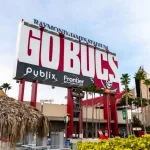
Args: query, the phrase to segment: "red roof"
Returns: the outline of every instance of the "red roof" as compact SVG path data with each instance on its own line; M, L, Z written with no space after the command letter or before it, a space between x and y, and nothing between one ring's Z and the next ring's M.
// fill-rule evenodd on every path
M93 100L95 101L93 101L94 105L100 103L100 102L103 103L103 96L99 97L96 97L93 99L92 98L87 100L82 101L82 104L83 106L87 104L86 103L90 106L92 106L92 100Z
M120 93L115 95L115 99L121 99L123 97L124 93L124 91L120 92Z
M101 102L102 104L104 100L104 96L100 96L102 97L95 97L94 100L92 98L87 100L83 100L82 103L83 106L85 106L87 102L88 106L92 106L92 100L94 104L95 105ZM120 92L120 93L115 95L115 99L118 100L119 98L119 100L123 97L124 93L124 91ZM117 104L121 103L117 101Z

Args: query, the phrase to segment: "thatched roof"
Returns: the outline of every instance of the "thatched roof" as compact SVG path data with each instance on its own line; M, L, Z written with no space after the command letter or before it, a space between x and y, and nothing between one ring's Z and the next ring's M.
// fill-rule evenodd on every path
M40 138L47 136L47 135L49 131L49 125L47 117L46 117L38 110L37 109L27 105L12 98L5 96L0 96L0 138L8 138L11 145L11 146L15 146L16 142L19 141L23 140L25 133L34 133L38 134Z
M2 91L4 90L0 90L0 96L8 96Z

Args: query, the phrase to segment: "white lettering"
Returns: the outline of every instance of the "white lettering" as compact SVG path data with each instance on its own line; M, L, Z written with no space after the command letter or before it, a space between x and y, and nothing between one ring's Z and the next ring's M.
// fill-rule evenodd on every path
M64 46L64 71L71 73L78 74L79 76L80 72L80 61L78 56L77 56L79 53L79 43L75 43L74 41L74 43L68 40L65 40L64 43L65 43ZM71 60L73 64L72 65L74 66L71 66ZM72 51L71 49L72 46Z
M55 79L55 74L52 74L52 79Z
M41 53L42 65L44 67L49 68L57 70L58 69L60 54L60 40L58 36L50 35L52 34L46 33L44 31L42 41L42 55Z
M35 71L34 69L33 74L34 76L38 77L38 71Z
M22 25L21 28L20 34L20 38L17 46L19 50L19 61L31 64L38 65L39 61L39 52L40 44L40 40L38 39L33 38L33 36L36 37L40 38L40 31L36 30L37 29L32 28ZM29 45L29 49L28 47Z
M83 86L84 80L80 80L78 77L74 78L69 77L66 75L64 75L64 83L67 83L76 85Z
M32 72L32 68L28 67L26 70L26 74L28 74Z
M118 75L118 69L116 65L113 60L113 57L115 61L117 61L116 58L117 60L116 56L110 55L109 53L108 57L108 61L111 68L114 74L113 76L113 74L109 74L110 81L115 82L119 83L117 82L119 82Z
M49 72L49 78L51 78L51 72Z
M36 70L29 67L26 69L26 74L23 75L25 76L29 74L31 74L37 77L38 77L38 76L46 79L50 79L51 77L51 72L48 71ZM56 80L56 75L54 74L52 74L52 79Z
M88 51L89 55L87 53L87 46L83 45L81 47L81 62L82 74L83 76L94 77L95 75L95 63L94 59L95 61L94 54L94 48L92 48L88 47ZM88 56L88 60L90 61L87 61L87 54ZM90 66L89 67L89 68L86 67Z
M102 63L101 63L103 59L104 60L107 61L107 53L106 53L96 50L96 70L97 78L100 79L104 80L108 80L108 69L104 69L104 67L102 71ZM102 60L101 59L102 57Z
M44 72L40 70L40 76L43 77L45 76L45 73Z

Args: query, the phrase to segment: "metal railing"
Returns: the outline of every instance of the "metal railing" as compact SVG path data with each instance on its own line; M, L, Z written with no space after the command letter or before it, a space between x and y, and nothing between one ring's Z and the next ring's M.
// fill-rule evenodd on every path
M29 144L27 145L23 145L21 146L21 150L68 150L71 148L65 148L65 146L63 147L58 146L60 145L56 145L42 146L37 146L34 144Z

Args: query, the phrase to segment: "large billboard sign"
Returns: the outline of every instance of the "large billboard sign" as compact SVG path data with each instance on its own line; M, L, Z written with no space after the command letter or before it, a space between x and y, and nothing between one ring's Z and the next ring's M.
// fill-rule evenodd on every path
M19 25L18 35L17 40L17 57L15 65L14 74L14 79L20 80L25 79L31 82L36 81L43 84L56 85L62 87L83 87L94 83L100 88L115 89L115 92L119 90L118 75L117 73L118 69L118 64L117 59L115 54L107 51L107 47L99 44L93 45L94 43L90 43L89 40L85 40L85 38L74 38L68 35L61 32L57 32L56 30L52 30L42 26L34 20L34 23L30 23L23 20Z

